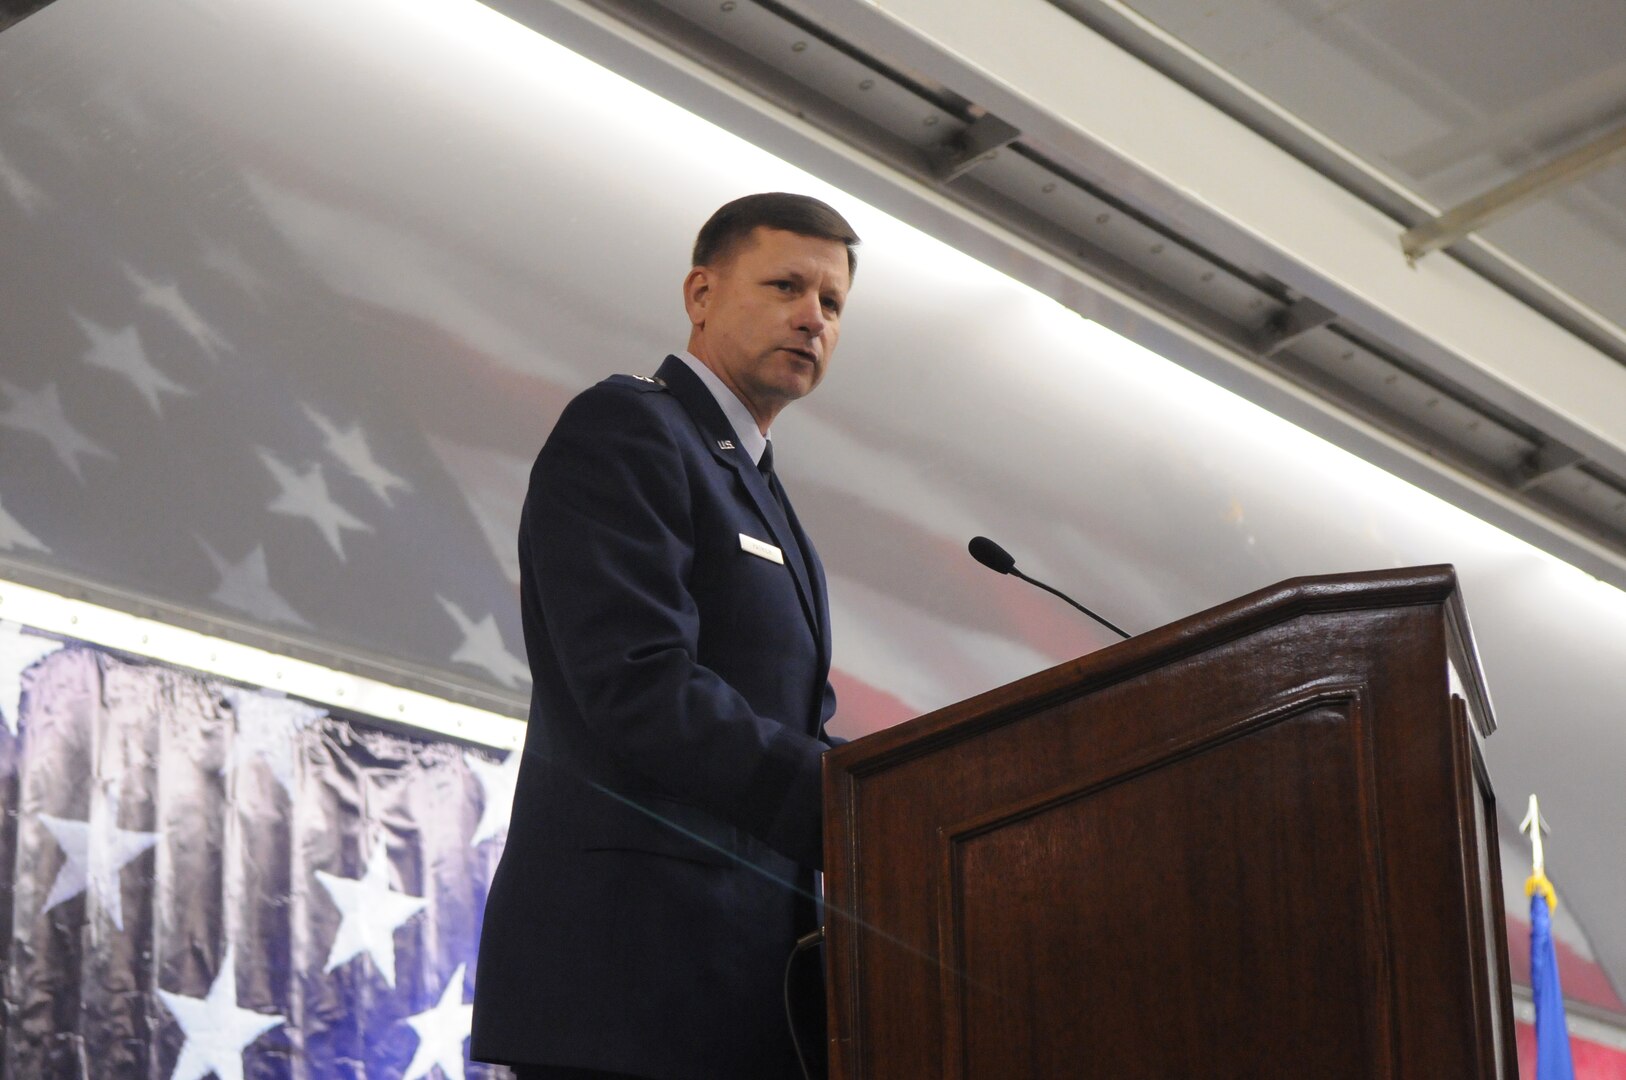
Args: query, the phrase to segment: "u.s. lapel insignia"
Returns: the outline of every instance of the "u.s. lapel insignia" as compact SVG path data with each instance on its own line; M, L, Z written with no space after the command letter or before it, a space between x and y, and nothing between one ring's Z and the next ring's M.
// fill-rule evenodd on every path
M735 443L731 440L725 439L720 439L717 444L719 450L730 451L736 449Z

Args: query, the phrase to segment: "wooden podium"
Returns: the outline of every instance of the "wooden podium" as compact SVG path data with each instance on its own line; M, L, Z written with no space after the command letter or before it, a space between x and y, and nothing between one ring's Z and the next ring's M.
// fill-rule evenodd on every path
M1291 580L839 748L825 758L827 945L832 1080L1021 1080L1293 1077L1428 1080L1517 1077L1494 802L1479 744L1495 727L1452 568L1434 567Z

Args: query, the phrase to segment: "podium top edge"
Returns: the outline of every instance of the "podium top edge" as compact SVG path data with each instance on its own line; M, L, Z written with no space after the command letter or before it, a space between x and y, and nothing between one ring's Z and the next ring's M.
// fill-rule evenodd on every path
M958 729L963 722L1019 692L1021 697L1044 697L1085 680L1093 684L1127 678L1179 656L1196 653L1304 615L1434 605L1442 606L1447 628L1447 649L1459 662L1459 675L1482 737L1495 729L1489 698L1454 566L1447 564L1428 565L1289 578L1001 686L915 718L832 751L830 765L840 770L861 759L876 764L907 747L921 748Z
M1173 622L1166 627L1180 626L1197 621L1225 622L1254 613L1298 614L1305 611L1352 610L1445 602L1459 591L1455 567L1447 563L1420 566L1290 578Z

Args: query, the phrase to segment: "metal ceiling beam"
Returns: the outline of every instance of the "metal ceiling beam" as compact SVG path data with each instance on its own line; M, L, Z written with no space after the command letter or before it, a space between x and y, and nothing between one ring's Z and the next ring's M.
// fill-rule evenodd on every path
M1170 78L1403 226L1437 216L1441 209L1296 116L1232 72L1139 13L1127 0L1050 0L1091 29ZM1626 329L1480 235L1471 235L1450 247L1451 257L1597 349L1626 365ZM1523 137L1553 124L1538 124L1539 109L1517 108L1498 119L1514 123L1514 134ZM1460 146L1480 142L1469 128L1446 137L1445 142ZM1584 97L1569 99L1578 109L1610 91L1587 86ZM1413 154L1406 158L1419 169L1427 163Z
M1585 176L1626 155L1626 122L1617 128L1545 165L1535 168L1403 233L1401 237L1402 250L1411 263L1432 251L1448 247L1522 207L1574 183Z
M1396 221L1044 0L1010 0L997 6L966 0L828 0L819 7L825 27L849 40L859 41L921 79L945 86L1023 130L1023 139L1092 183L1119 194L1150 219L1171 223L1192 243L1285 284L1295 295L1312 298L1443 385L1457 386L1554 441L1573 447L1613 476L1626 475L1626 368L1452 259L1411 266L1394 257Z
M1583 455L1561 444L1549 442L1543 445L1523 463L1519 466L1510 479L1517 489L1525 491L1563 470L1579 465L1585 461Z
M1022 131L989 112L976 120L945 147L942 155L935 163L938 179L945 183L952 181L992 155L995 151L1020 137Z
M1255 351L1262 357L1271 356L1287 348L1307 334L1330 324L1337 319L1337 313L1311 299L1301 298L1288 305L1271 320L1266 330L1255 344Z

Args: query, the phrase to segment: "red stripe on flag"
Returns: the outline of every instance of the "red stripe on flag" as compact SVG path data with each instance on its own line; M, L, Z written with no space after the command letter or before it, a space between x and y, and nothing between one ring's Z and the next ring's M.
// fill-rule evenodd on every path
M837 711L830 725L830 733L848 739L854 739L895 725L916 715L917 711L897 697L856 678L841 670L832 668L829 678L837 693Z
M1581 1038L1571 1034L1570 1041L1575 1080L1626 1080L1626 1052ZM1536 1074L1536 1046L1534 1026L1521 1021L1516 1023L1516 1036L1519 1064L1519 1076L1532 1079Z

